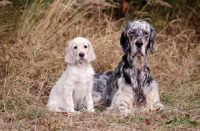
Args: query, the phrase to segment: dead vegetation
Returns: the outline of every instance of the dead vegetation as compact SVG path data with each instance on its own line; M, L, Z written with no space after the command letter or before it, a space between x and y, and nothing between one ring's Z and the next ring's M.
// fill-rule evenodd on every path
M13 20L9 23L1 20L0 31L1 40L0 41L0 129L3 130L95 130L190 130L198 130L200 121L200 53L199 36L198 31L190 26L185 26L182 18L170 20L166 14L166 18L169 22L162 20L158 20L156 15L152 15L153 19L140 12L134 12L139 15L135 18L146 20L152 24L157 32L154 55L149 53L149 65L153 76L159 83L160 87L161 101L166 105L165 109L156 113L135 113L128 116L122 116L118 114L110 114L97 108L95 114L84 112L80 115L66 114L53 114L46 111L45 108L50 90L65 68L64 57L65 49L67 42L75 37L80 36L88 38L93 44L97 58L92 64L96 72L99 72L115 68L123 54L119 43L122 30L129 19L130 15L125 19L114 20L108 14L117 4L106 2L96 3L86 2L81 4L71 0L59 0L47 4L39 0L32 3L31 6L24 10L18 20L16 25L12 24L17 21ZM155 2L148 1L147 5L143 7L142 11L145 12L146 6L152 6ZM164 8L170 8L168 4L159 0ZM189 19L194 20L192 16L185 20L189 23ZM104 10L109 7L111 10ZM6 14L0 14L2 16Z

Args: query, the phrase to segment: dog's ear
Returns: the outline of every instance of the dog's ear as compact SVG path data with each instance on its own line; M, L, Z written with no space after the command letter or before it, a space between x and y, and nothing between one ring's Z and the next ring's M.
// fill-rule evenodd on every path
M90 41L88 41L89 47L88 56L87 61L90 62L96 59L96 56L94 52L94 49Z
M154 42L154 38L156 35L156 33L153 27L151 25L150 27L150 35L149 42L147 47L150 48L150 52L153 53L154 51L154 46L153 48Z
M72 44L73 43L69 42L67 47L66 50L65 58L65 62L69 63L74 64L76 59L72 52L71 48Z
M130 47L129 39L128 38L124 32L122 32L121 36L120 43L122 47L124 52L127 53L129 51Z

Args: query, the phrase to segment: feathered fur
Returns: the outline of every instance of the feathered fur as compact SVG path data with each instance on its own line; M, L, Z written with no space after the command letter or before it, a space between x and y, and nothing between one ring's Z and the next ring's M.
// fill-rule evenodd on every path
M86 106L88 110L94 112L92 96L92 92L93 80L94 71L90 63L91 61L95 60L96 57L91 43L86 39L81 37L77 37L69 42L67 47L66 49L65 62L68 62L67 68L51 90L47 106L48 110L56 112L74 112L79 110L82 106Z
M95 106L102 106L106 107L110 110L120 110L121 112L128 113L132 110L138 107L145 107L150 110L156 110L163 107L162 102L161 104L158 89L158 85L151 75L150 70L148 66L148 59L147 50L150 49L150 52L153 53L153 49L154 39L156 33L153 27L148 23L144 21L139 20L135 20L128 23L125 28L121 35L120 43L125 54L124 55L121 62L118 65L113 71L107 71L99 74L95 74L94 79L93 94L93 98Z

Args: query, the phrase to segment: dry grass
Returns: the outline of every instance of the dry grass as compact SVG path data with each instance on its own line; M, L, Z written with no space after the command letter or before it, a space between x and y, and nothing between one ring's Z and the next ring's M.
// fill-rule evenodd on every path
M18 25L18 29L7 35L3 35L1 39L0 52L0 112L0 129L3 130L93 130L186 130L199 130L200 118L200 55L199 35L197 36L194 29L182 28L179 19L167 24L161 30L155 27L161 23L152 23L157 32L154 54L149 54L149 64L153 76L159 82L160 88L161 100L167 107L160 112L148 114L142 113L135 113L128 116L122 116L118 114L109 114L100 109L96 109L96 113L90 113L84 112L80 115L72 114L53 114L45 110L45 105L47 101L50 90L65 68L64 57L65 49L67 42L75 37L80 36L88 38L93 44L97 58L92 64L96 72L108 70L115 68L123 54L119 43L122 30L127 21L122 19L117 21L114 21L102 12L101 7L106 6L112 6L106 3L100 6L93 5L87 3L79 5L72 0L66 1L58 0L48 6L41 2L34 2L30 8L24 12ZM2 30L6 28L5 26L0 26ZM168 29L173 29L169 33Z

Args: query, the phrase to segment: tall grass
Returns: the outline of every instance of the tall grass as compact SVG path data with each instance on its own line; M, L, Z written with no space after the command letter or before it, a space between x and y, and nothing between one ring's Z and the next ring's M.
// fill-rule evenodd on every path
M149 126L143 127L146 121L153 123L152 127L162 130L188 128L186 129L197 128L188 123L174 122L176 126L171 126L165 125L165 122L175 118L182 119L185 114L190 114L191 121L200 123L199 117L200 81L200 54L199 37L196 30L183 24L183 20L179 19L174 19L168 22L163 19L159 20L157 14L150 17L148 13L144 15L139 13L134 16L148 21L153 25L157 32L157 36L155 40L155 50L154 54L149 54L149 64L153 77L158 81L160 88L161 99L166 106L166 109L155 116L142 114L135 114L125 117L115 114L107 114L96 109L97 113L91 114L85 112L80 115L58 114L51 114L45 110L45 105L47 101L50 90L65 68L64 55L67 42L75 37L80 36L88 38L93 44L97 58L92 64L96 72L114 69L120 60L123 53L119 43L122 30L131 17L117 20L113 20L111 16L113 9L116 5L103 1L99 3L95 3L96 1L77 2L72 0L57 0L50 3L45 3L41 0L37 0L24 10L16 25L16 30L7 35L3 35L4 43L0 45L1 50L0 53L1 80L0 97L0 129L8 129L25 130L29 129L42 130L62 130L66 129L75 130L87 130L91 129L98 130L129 130L133 129L140 130L146 130L150 128ZM144 12L153 4L148 3L142 10ZM169 4L165 3L164 7L169 8Z

